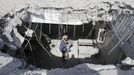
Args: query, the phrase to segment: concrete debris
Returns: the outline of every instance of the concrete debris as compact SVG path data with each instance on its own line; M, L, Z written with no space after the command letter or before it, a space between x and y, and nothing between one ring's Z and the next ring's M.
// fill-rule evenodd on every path
M122 61L122 64L133 65L134 65L134 60L133 60L129 57L126 58L126 59Z
M21 11L23 12L16 13L16 16L20 18L22 20L26 20L28 16L28 14L26 10Z
M13 31L13 36L14 42L13 43L17 48L21 48L22 45L25 39L24 37L19 34L16 28L14 28Z
M89 74L94 75L110 75L108 74L117 75L133 75L134 72L133 69L129 70L124 70L126 71L121 70L117 67L113 65L107 65L103 66L105 65L100 65L86 64L81 64L72 68L66 69L62 69L58 68L53 70L48 71L48 75L65 75L63 74L68 75L91 75Z
M22 25L22 22L19 17L16 17L12 19L11 20L9 23L9 25L16 27L17 25L20 26Z
M13 58L10 56L6 54L0 53L0 58L1 66L0 64L1 71L0 69L0 74L5 75L77 75L75 74L80 75L91 75L89 74L94 75L110 75L108 74L117 75L133 75L134 71L134 69L122 70L118 67L113 65L98 65L90 64L86 63L78 65L72 68L65 69L61 68L53 69L49 70L37 68L32 70L26 69L18 69L18 66L20 66L20 61L17 59Z
M6 26L4 28L2 33L3 35L2 34L3 43L10 47L10 49L15 50L18 48L20 48L23 42L24 42L24 38L18 33L16 26L19 26L17 25L21 26L22 22L18 17L16 17L12 19L10 18L8 19L8 23L6 23Z
M97 16L97 14L102 15L102 11L104 16L105 13L106 15L106 11L109 11L111 8L115 10L124 9L126 11L131 11L133 7L133 4L131 3L134 3L133 1L125 1L127 2L118 0L111 1L109 0L110 1L105 0L101 1L98 0L98 1L91 0L75 1L76 0L70 1L71 0L67 1L61 0L57 1L53 0L55 1L52 0L48 1L44 0L38 1L33 0L27 1L23 1L25 0L18 1L14 0L15 3L13 3L9 1L6 1L6 3L2 0L2 2L1 2L2 4L0 4L1 5L5 4L5 8L7 9L5 9L2 7L0 7L4 9L1 9L1 13L5 14L4 15L8 13L20 11L15 9L20 9L21 11L21 9L26 7L29 6L31 10L32 9L40 9L41 7L46 8L51 8L51 7L56 9L56 8L58 9L63 8L68 9L66 8L71 8L75 10L84 10L89 11L87 12L91 15L89 16ZM20 14L22 18L23 20L24 18L24 16L22 17L22 14L25 14L25 16L27 15L26 11L24 11ZM8 2L10 2L10 3L8 7L6 7L6 6ZM103 16L104 19L107 17ZM77 4L72 4L73 2ZM99 18L98 16L96 19L94 18L95 21L98 17ZM7 11L2 11L5 10ZM34 3L35 2L37 3ZM15 6L16 5L18 6ZM13 10L10 10L11 9ZM129 10L126 10L127 9Z
M25 33L26 36L31 37L32 37L33 31L34 30L28 29L27 30Z

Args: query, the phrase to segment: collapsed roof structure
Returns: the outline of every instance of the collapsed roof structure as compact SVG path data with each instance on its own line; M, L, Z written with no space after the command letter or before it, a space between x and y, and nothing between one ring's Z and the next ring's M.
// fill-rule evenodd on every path
M64 0L57 1L53 0L48 1L46 0L37 1L35 0L27 1L21 0L18 4L17 0L14 0L15 3L11 4L13 5L8 4L7 7L0 7L2 8L0 13L1 19L1 20L5 20L5 25L8 25L4 27L3 26L4 31L4 35L8 38L8 42L5 40L2 41L10 47L10 48L14 50L15 49L20 48L24 41L25 37L21 35L20 34L17 30L17 25L23 25L24 21L26 23L44 23L49 24L70 25L76 27L74 26L82 25L86 23L91 23L92 21L92 25L96 25L97 27L97 22L101 21L105 22L101 24L100 28L106 29L106 35L103 43L99 43L98 45L103 58L105 63L108 64L113 64L121 61L123 54L124 54L129 57L134 58L133 54L131 53L134 53L133 48L133 33L134 21L133 23L134 15L134 9L132 4L133 0L127 3L115 1L105 1L105 0L101 2L88 1L84 0L83 1L77 0L72 0L64 2ZM32 37L32 34L35 32L34 29L29 32L31 33L25 33L26 36ZM1 1L1 5L3 5L6 1ZM27 30L31 28L27 28L31 25L25 26ZM13 34L11 36L10 34L13 30ZM73 36L75 37L75 30ZM34 28L37 29L36 25ZM33 2L38 2L36 3L31 3ZM75 5L72 3L76 3ZM44 48L42 45L40 46ZM7 1L7 2L11 2L9 1ZM11 9L13 10L8 10Z

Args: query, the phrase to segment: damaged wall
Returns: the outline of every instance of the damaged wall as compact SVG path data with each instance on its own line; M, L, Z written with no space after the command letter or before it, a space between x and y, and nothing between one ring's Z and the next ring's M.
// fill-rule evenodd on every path
M120 62L122 59L124 54L129 57L133 58L133 49L132 44L133 46L133 39L132 41L134 30L133 31L134 23L134 14L129 12L123 12L123 9L119 10L113 10L111 14L113 15L113 18L111 22L111 29L113 30L107 31L107 33L106 38L103 45L101 47L102 50L101 51L105 61L105 63L111 64L114 63L120 63ZM131 43L130 41L131 39Z

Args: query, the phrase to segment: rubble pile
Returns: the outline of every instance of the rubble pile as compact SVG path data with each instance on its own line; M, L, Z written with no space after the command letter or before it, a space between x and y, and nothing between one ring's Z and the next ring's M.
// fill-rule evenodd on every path
M86 5L82 6L80 6L84 8L80 8L76 6L73 6L66 4L67 6L62 7L62 5L58 7L49 6L47 2L47 4L43 6L43 5L38 6L38 4L32 4L34 3L29 4L25 4L24 7L18 10L18 6L17 9L12 9L12 11L0 12L1 13L2 13L0 17L0 40L0 46L1 50L4 46L5 45L7 45L9 49L14 50L21 49L23 44L25 40L28 40L24 37L28 37L31 38L35 32L34 29L30 29L22 23L27 22L32 22L31 17L32 19L31 15L37 16L38 18L43 17L43 19L47 18L48 14L47 17L45 14L46 12L49 13L49 12L51 13L51 10L53 10L57 13L58 11L58 18L60 18L59 21L63 21L61 23L66 24L67 24L66 19L65 19L67 15L72 16L68 19L78 20L78 22L81 22L77 24L83 24L86 19L86 22L84 23L89 23L91 22L96 23L97 21L101 21L113 23L108 25L110 26L110 28L107 32L106 38L103 45L102 43L100 46L101 46L101 52L104 58L105 63L107 64L111 63L114 64L121 61L122 56L123 58L123 54L124 54L132 58L134 58L133 55L131 55L133 47L132 48L133 43L132 41L133 37L131 37L128 35L130 37L126 39L130 41L124 41L122 45L122 39L118 38L118 36L116 33L119 31L115 31L119 29L118 28L122 27L121 25L122 25L120 21L125 20L121 18L122 14L122 13L126 15L125 17L128 16L126 21L130 22L129 21L130 16L133 20L133 13L134 9L133 6L127 4L123 2L114 1L116 2L101 2L93 4L91 3L87 3ZM22 26L26 29L25 36L22 36L18 31L18 26ZM43 46L40 42L38 38L36 36L38 35L35 35L35 37L40 45ZM120 45L116 46L115 42L116 43L121 40L121 46ZM75 13L81 13L81 15L72 15ZM133 21L132 19L131 21L132 25L130 27L134 28L133 27ZM133 30L131 31L128 30L128 33L131 32L131 34L133 34ZM41 23L46 23L46 21L41 21ZM109 39L112 35L113 37L110 41ZM117 29L115 30L114 29L117 25ZM111 49L115 47L117 47L113 50ZM64 17L60 17L63 16L62 12L63 14L64 12ZM123 30L120 30L120 33L117 33L120 34L121 32ZM130 49L129 50L129 52L125 50ZM123 48L123 49L120 50L119 48ZM47 11L44 13L44 11L45 10ZM49 21L48 23L50 23L50 18ZM57 1L53 1L54 3ZM50 14L48 15L50 16L52 14ZM63 20L63 18L64 19L64 23ZM125 22L124 26L126 24ZM128 26L130 25L128 24L127 24ZM126 27L126 26L124 27L125 29ZM109 42L110 44L110 45L108 44ZM122 47L126 47L126 49L125 48ZM125 53L122 53L123 51ZM75 19L78 18L80 19ZM108 26L103 26L106 27ZM35 29L36 31L36 26ZM63 0L62 2L64 2ZM39 20L38 22L40 22ZM120 51L122 50L122 52ZM111 52L112 50L112 54ZM56 16L57 18L57 15ZM74 25L74 22L73 23ZM112 26L113 25L113 28ZM128 45L130 46L127 46ZM127 48L128 47L130 48ZM109 61L110 60L112 61Z

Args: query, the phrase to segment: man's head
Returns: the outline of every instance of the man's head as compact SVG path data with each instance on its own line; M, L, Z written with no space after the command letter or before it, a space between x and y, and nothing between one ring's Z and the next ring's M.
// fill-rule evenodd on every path
M67 35L63 35L62 39L66 41L68 40L68 36Z

